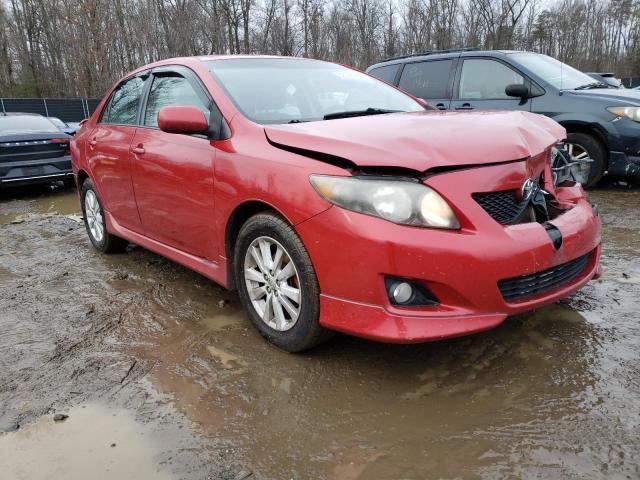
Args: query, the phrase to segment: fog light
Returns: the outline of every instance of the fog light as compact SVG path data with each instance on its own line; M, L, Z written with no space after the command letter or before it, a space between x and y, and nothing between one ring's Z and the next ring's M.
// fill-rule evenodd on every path
M386 290L390 303L397 306L406 307L433 306L439 305L439 300L429 289L423 282L404 278L386 276L384 280Z
M392 293L394 301L399 304L403 304L409 302L413 295L413 288L409 283L405 282L400 282L393 287Z

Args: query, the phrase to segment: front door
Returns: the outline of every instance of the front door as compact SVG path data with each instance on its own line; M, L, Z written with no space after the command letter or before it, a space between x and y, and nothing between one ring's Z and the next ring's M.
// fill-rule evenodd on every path
M134 168L133 181L138 207L146 236L182 251L201 257L213 258L215 249L213 232L214 218L213 191L213 176L215 149L205 136L168 133L158 129L157 114L162 107L173 106L195 106L202 109L208 119L210 104L199 87L177 72L154 73L143 117L143 125L138 129L130 146Z
M137 232L142 232L140 219L136 205L131 177L130 146L136 131L137 115L145 81L149 74L145 73L126 80L114 90L95 129L91 132L86 147L86 155L105 209L120 225Z
M520 110L531 111L531 100L512 97L506 95L505 90L508 84L528 84L524 77L510 67L499 61L487 58L461 58L462 63L459 78L454 89L454 95L451 105L451 109L461 111L481 109Z

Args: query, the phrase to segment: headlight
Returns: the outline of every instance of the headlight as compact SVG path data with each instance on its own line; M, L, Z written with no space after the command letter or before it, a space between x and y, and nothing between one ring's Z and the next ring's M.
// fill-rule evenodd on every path
M318 193L331 203L350 210L382 218L395 223L407 225L452 229L460 229L460 223L448 203L436 192L423 184L400 180L393 180L365 179L354 177L311 175L310 181Z
M608 107L607 110L611 113L619 117L627 117L636 122L640 122L640 107Z

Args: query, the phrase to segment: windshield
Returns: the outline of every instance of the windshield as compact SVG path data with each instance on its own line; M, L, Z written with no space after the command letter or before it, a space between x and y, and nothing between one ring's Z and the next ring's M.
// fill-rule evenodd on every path
M593 84L596 80L584 73L572 67L546 55L531 53L517 53L511 55L515 60L545 81L557 88L563 90L573 89L586 85Z
M4 135L15 134L42 133L60 133L60 130L50 121L45 117L34 115L10 115L8 116L0 116L0 134Z
M341 112L381 113L385 111L423 111L423 107L411 97L380 81L360 72L331 63L313 60L285 58L269 59L258 58L254 59L238 59L216 60L206 62L209 70L222 86L239 110L252 121L263 124L292 123L300 121L317 121Z

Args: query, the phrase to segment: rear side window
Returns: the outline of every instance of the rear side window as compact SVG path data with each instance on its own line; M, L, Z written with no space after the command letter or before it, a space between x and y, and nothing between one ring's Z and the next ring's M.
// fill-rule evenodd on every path
M188 80L178 74L172 73L159 76L155 76L152 84L147 103L145 114L144 125L157 128L158 124L157 116L161 108L169 106L193 106L198 108L203 111L208 120L210 113L209 109L198 95Z
M403 70L399 83L399 87L417 97L425 99L444 99L449 97L447 90L453 60L438 60L406 64Z
M505 94L505 88L511 84L524 84L524 78L512 69L500 62L494 60L484 59L465 59L463 65L460 80L460 92L459 99L481 100L486 99L515 99Z
M136 125L138 107L143 90L144 81L146 77L138 76L125 81L114 91L104 112L101 121L103 123L127 125Z
M394 84L395 78L400 65L396 63L395 65L391 65L379 67L373 69L368 72L371 75L390 84Z

